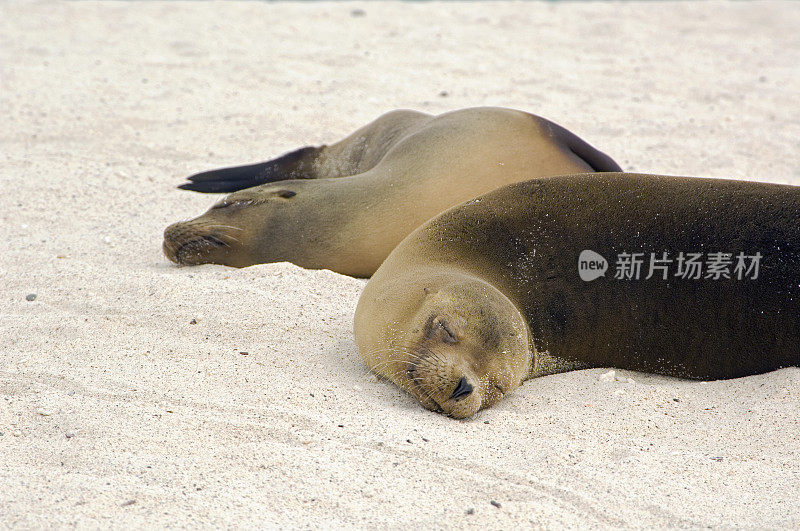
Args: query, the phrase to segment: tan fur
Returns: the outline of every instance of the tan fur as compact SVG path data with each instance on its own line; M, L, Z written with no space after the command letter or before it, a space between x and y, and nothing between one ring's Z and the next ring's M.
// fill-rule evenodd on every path
M474 108L433 116L411 111L393 111L335 144L315 150L289 174L296 177L235 192L200 217L166 228L163 247L167 258L181 264L217 263L239 267L265 262L288 261L307 268L328 269L354 276L369 277L400 241L422 223L450 207L504 185L543 176L592 171L592 167L568 145L578 141L583 148L599 154L572 134L543 119L524 112L497 108Z
M497 288L482 280L453 268L418 268L414 257L425 251L417 249L410 253L407 248L405 255L392 254L396 257L389 267L382 267L371 280L362 295L355 315L354 326L356 341L363 359L373 372L393 382L417 398L424 407L457 418L466 418L494 404L529 377L532 369L532 345L524 319L511 302ZM462 376L473 386L473 391L465 397L450 399ZM455 339L448 334L426 324L443 320Z

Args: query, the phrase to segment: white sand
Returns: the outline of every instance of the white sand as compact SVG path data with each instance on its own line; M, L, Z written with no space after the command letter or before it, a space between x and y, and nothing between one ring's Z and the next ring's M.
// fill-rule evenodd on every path
M484 104L521 108L554 119L613 156L628 170L800 183L800 9L796 3L335 4L201 3L0 3L0 240L0 396L0 527L256 526L365 527L660 526L800 527L800 368L705 385L624 372L636 382L603 381L601 369L531 380L505 401L471 421L458 422L425 411L390 384L376 381L360 362L351 334L352 313L364 281L279 263L238 270L217 266L175 268L160 255L161 231L170 222L199 214L215 199L174 189L187 174L212 167L263 160L304 144L333 141L390 109L406 107L435 112Z

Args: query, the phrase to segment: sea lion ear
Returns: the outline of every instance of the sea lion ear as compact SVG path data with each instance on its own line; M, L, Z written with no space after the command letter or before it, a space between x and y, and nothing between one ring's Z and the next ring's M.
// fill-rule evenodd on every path
M429 339L437 339L447 344L454 344L458 342L458 335L457 331L453 325L451 320L444 316L433 316L429 320L426 329L426 337Z

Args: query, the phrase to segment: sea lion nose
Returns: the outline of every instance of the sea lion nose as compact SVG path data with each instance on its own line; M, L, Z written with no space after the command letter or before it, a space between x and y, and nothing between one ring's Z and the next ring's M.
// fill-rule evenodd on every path
M450 397L451 400L454 400L470 394L473 390L473 386L469 383L467 381L465 377L462 377L459 381L457 386Z

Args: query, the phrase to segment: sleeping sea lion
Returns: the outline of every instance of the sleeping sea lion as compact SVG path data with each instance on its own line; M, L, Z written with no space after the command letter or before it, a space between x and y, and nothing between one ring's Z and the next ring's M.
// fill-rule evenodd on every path
M232 192L203 215L189 221L176 223L165 229L163 251L172 262L188 265L212 263L241 267L259 263L288 261L310 269L328 269L351 276L369 277L391 251L413 229L445 209L506 184L543 176L592 171L621 171L617 163L570 132L547 120L524 112L499 108L471 108L435 116L408 110L389 112L341 141L329 146L307 147L261 164L216 170L192 176L181 188L205 192Z
M424 407L461 419L493 404L529 378L581 368L612 367L703 380L736 378L800 364L800 187L742 181L630 174L598 173L536 179L506 186L450 209L416 229L388 257L368 282L357 305L354 328L358 349L369 368L414 395Z

